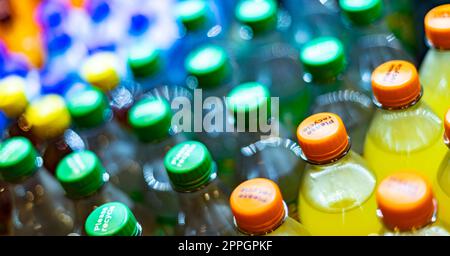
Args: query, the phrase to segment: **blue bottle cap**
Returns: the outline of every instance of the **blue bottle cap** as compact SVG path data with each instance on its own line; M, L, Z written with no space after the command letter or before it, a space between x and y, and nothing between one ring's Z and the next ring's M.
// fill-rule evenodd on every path
M64 19L67 14L66 6L58 2L52 1L47 1L43 3L42 4L40 10L39 8L40 13L39 15L40 19L44 26L49 27L47 28L53 29L58 27L62 24Z
M4 113L0 111L0 137L2 137L3 132L7 125L7 118Z
M134 14L131 18L130 26L129 30L129 34L131 35L138 36L143 34L147 31L150 26L150 19L146 16L142 14Z
M90 10L92 22L99 23L106 19L109 15L111 11L111 9L109 5L106 1L102 0L95 0L90 2L91 3L89 7L88 6L88 10Z
M48 46L47 47L50 54L51 55L57 55L65 53L70 47L72 44L72 39L68 34L64 33L60 33L51 37L48 42Z
M77 74L74 72L68 74L64 74L60 72L56 72L46 69L41 72L41 94L45 95L48 94L58 94L64 96L66 93L72 86L74 84L81 81Z

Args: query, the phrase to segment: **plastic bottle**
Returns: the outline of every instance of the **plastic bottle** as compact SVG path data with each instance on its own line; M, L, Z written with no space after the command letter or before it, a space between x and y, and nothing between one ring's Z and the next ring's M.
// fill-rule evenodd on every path
M231 209L234 216L234 222L238 231L245 235L291 236L306 236L310 233L299 223L287 215L287 207L283 200L282 196L277 184L270 180L262 178L256 178L244 182L235 188L231 195L230 200Z
M422 90L416 68L409 62L395 60L384 63L374 70L372 77L372 86L377 108L366 137L364 156L368 163L381 180L395 171L405 169L416 170L431 180L435 179L439 164L442 160L447 150L441 139L444 132L441 119L421 100Z
M366 0L362 1L340 0L339 3L341 10L346 19L347 26L350 31L351 44L349 46L351 50L350 63L350 68L354 71L351 73L354 77L352 79L357 82L359 87L369 93L371 92L371 74L374 69L386 61L397 59L413 62L414 60L403 47L401 43L390 30L387 25L383 3L383 0Z
M108 202L121 202L128 206L142 222L143 229L146 235L152 234L154 217L146 209L137 204L133 203L130 198L112 184L108 182L109 178L108 174L102 165L99 159L92 151L85 150L72 153L66 156L58 165L56 173L56 177L64 189L67 197L74 201L76 218L74 222L74 228L72 233L80 235L84 234L84 224L89 214L97 207Z
M447 64L450 59L450 43L447 38L448 38L450 25L450 18L448 15L450 12L450 4L446 4L437 7L428 12L428 13L425 17L425 31L430 47L420 67L420 78L425 90L424 100L439 117L443 117L450 106L450 76L447 68Z
M436 177L433 181L433 188L435 192L437 200L439 205L438 220L450 230L450 185L450 150L447 148L447 153L440 165L439 170ZM450 112L449 110L445 116L445 130L444 141L447 146L450 147Z
M179 215L180 235L196 236L205 235L215 236L224 235L236 235L232 221L232 214L228 206L229 193L225 191L222 184L217 178L217 171L216 166L206 146L199 142L195 141L187 141L177 145L168 151L165 157L164 164L173 188L177 191L180 202L181 211Z
M450 236L450 233L440 226L436 224L436 217L438 205L436 200L433 195L431 184L423 177L413 172L398 172L387 177L378 186L376 195L378 206L378 213L385 226L382 234L386 236Z
M331 113L320 113L311 116L304 120L299 126L297 134L299 143L305 160L309 163L305 169L300 186L299 205L299 211L300 221L312 235L367 235L381 231L381 225L375 213L376 209L375 191L377 179L375 175L368 167L362 157L350 149L351 145L343 123L339 116Z
M321 37L308 42L302 49L300 55L300 59L304 67L305 72L303 78L306 83L306 90L311 90L310 94L314 96L310 100L306 106L311 105L311 113L331 112L337 114L342 118L347 130L352 138L352 147L354 151L360 154L363 152L364 140L371 119L373 115L373 110L370 98L360 91L355 83L349 79L351 71L348 67L343 44L337 39L333 37Z
M85 231L88 236L142 236L142 228L134 215L131 211L125 204L118 202L111 202L102 205L93 210L88 217L85 224Z
M6 140L0 144L0 175L2 180L7 182L12 196L12 235L26 236L33 235L66 235L73 229L73 205L64 197L64 193L60 185L42 167L42 160L33 146L30 141L23 137L17 137Z

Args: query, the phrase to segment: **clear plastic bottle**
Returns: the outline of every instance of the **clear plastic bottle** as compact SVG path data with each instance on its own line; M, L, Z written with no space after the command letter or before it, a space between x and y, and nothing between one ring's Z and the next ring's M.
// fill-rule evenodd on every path
M425 17L425 30L430 47L420 67L420 79L423 84L425 92L423 99L438 116L442 118L450 105L450 74L447 63L450 61L450 44L448 40L449 33L448 30L450 27L449 23L450 5L446 4L437 7L428 12L428 13Z
M204 144L196 141L187 141L177 145L167 152L165 157L164 164L174 190L177 190L180 203L181 211L179 215L179 235L196 236L201 236L208 235L212 236L229 235L236 235L232 219L233 218L228 204L229 194L217 178L217 171L216 166L208 150Z
M64 197L64 192L56 180L48 174L48 172L42 168L42 160L33 146L30 141L23 137L16 137L5 140L0 146L0 171L1 179L7 182L12 198L12 214L11 218L12 224L12 235L24 236L41 235L68 235L74 226L74 219L73 204Z
M75 205L75 211L76 217L72 234L76 234L80 235L84 234L84 224L89 214L97 207L108 202L120 202L126 204L136 215L142 222L144 235L152 235L154 223L154 218L150 212L140 205L135 203L124 193L112 184L108 182L110 177L102 165L99 159L92 151L85 150L72 153L66 156L59 164L56 172L56 176L66 192L66 196L72 199Z
M339 0L339 4L342 12L345 17L351 40L349 48L351 53L350 58L350 66L352 79L360 88L368 93L371 93L371 74L374 69L384 62L397 59L413 62L414 60L404 48L401 43L389 29L384 14L383 0L351 1L353 0Z
M102 205L98 207L90 213L86 221L85 226L85 231L88 236L142 236L142 228L134 215L131 211L125 204L118 202L111 202Z
M364 152L364 157L380 179L384 178L395 171L405 169L416 170L431 180L435 179L439 165L447 150L441 139L444 131L441 119L421 100L422 90L416 68L411 63L403 61L390 61L381 65L373 72L372 81L373 94L376 100L377 109L366 137Z
M377 179L375 175L367 166L362 157L350 149L350 141L340 117L332 113L320 113L311 116L304 120L299 126L297 134L299 143L305 160L309 162L303 175L300 187L299 204L299 211L300 221L312 235L367 235L381 231L381 225L375 213L376 209L375 191Z
M422 176L414 172L397 172L384 179L378 186L376 195L378 206L378 214L384 224L384 228L380 233L385 236L450 236L450 233L444 228L436 223L436 217L438 204L433 195L431 184Z
M307 85L307 90L312 91L313 99L311 110L312 113L330 112L337 114L342 118L352 140L352 147L355 152L362 154L364 145L365 135L374 112L370 98L360 91L357 86L349 78L351 70L348 67L343 44L337 38L331 37L320 37L307 43L301 50L300 59L304 67L305 73L303 77Z
M450 230L450 149L447 149L447 153L440 165L436 178L433 181L433 188L437 199L439 204L438 213L438 221L445 225L448 230ZM444 141L446 145L450 148L450 109L446 115L444 120L445 126L445 130Z
M228 137L224 138L229 144L234 143L234 147L232 150L234 153L235 168L234 183L231 184L232 189L240 183L248 179L257 178L267 178L272 180L278 184L289 209L289 216L297 218L296 214L299 188L301 176L305 163L298 156L294 150L297 145L288 138L292 137L291 133L279 123L275 116L271 116L272 114L270 93L264 85L256 82L247 82L236 87L228 94L227 101L227 110L234 115L233 123L235 130ZM270 131L266 131L264 125L270 125ZM254 126L255 130L251 130Z
M299 223L287 215L287 207L283 200L282 196L277 184L270 180L262 178L256 178L244 182L234 189L230 198L230 204L234 217L234 222L238 231L244 235L257 235L280 236L308 236L309 232Z

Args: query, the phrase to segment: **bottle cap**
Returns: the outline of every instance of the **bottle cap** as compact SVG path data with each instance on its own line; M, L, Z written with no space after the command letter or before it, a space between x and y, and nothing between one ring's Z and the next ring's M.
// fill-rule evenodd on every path
M86 221L85 226L85 230L88 236L138 236L142 234L142 230L140 225L131 211L127 206L122 203L118 202L111 202L102 205L98 207L93 211L91 212Z
M207 18L208 12L208 5L206 1L202 0L185 0L187 1L182 1L176 4L176 8L175 12L177 17L183 25L188 31L194 31L204 26L207 21L208 17Z
M107 174L98 157L93 152L86 150L74 152L64 157L58 165L56 172L56 176L69 197L76 198L86 197L98 191L107 180Z
M231 195L230 200L231 209L235 218L238 228L246 233L253 234L263 234L271 231L278 227L284 219L286 215L283 199L279 187L273 181L263 178L255 178L244 182L234 189Z
M69 97L67 101L68 108L74 123L77 127L82 128L92 128L97 127L104 123L108 117L110 110L108 107L106 96L100 91L96 89L88 89L82 90L76 92Z
M343 45L339 39L331 37L320 37L309 42L302 48L300 55L300 59L304 67L304 69L312 75L314 80L325 80L336 76L343 72L346 67L346 59Z
M30 128L33 134L42 139L48 139L56 137L64 133L65 130L70 127L71 119L70 114L62 97L54 94L50 94L42 97L36 101L31 103L26 110L24 115L26 123L26 126Z
M133 46L132 47L128 55L128 63L132 71L134 76L138 78L145 78L153 75L160 71L161 67L161 55L160 51L153 47L147 44L138 44Z
M25 110L29 102L26 95L26 82L24 78L14 75L12 75L7 77L0 80L0 110L4 112L7 117L12 118L16 118L20 116Z
M82 78L94 86L106 92L112 90L117 87L120 81L119 66L119 62L118 58L115 54L108 52L97 52L92 55L86 59L82 65L81 70L81 74Z
M259 34L275 29L277 24L277 5L275 1L271 0L242 0L237 6L235 11L235 15L238 21L243 24L249 26L255 34Z
M35 149L29 140L23 137L13 137L6 140L0 144L0 177L4 180L10 182L16 182L21 180L34 174L38 167L38 163L37 159L38 157L37 153Z
M297 133L298 141L304 155L309 160L317 163L330 161L337 158L347 150L348 150L349 144L348 136L344 125L341 119L338 115L331 113L318 113L307 118L298 126Z
M408 230L421 227L431 222L436 209L431 186L425 178L417 174L410 172L400 172L389 176L380 183L376 192L376 197L379 209L381 212L383 221L387 227L391 229Z
M445 4L436 7L430 10L426 15L424 21L426 37L433 46L440 49L450 49L450 4Z
M48 43L48 50L51 55L56 55L63 54L71 47L72 43L72 39L68 34L64 33L62 33L52 36Z
M168 151L165 157L164 164L174 189L187 192L195 190L205 185L215 178L216 173L215 166L209 151L204 144L196 141L188 141L178 144Z
M446 136L449 141L450 139L450 109L449 109L446 114L444 119L445 133Z
M148 29L150 25L150 21L148 17L143 14L138 13L133 15L132 16L130 21L129 34L138 36L144 34Z
M346 17L354 24L358 26L364 26L372 24L373 22L377 20L382 16L383 10L383 5L382 0L340 0L339 3L341 9Z
M229 68L230 64L229 57L225 50L219 46L211 45L206 45L198 48L189 53L186 59L185 64L186 69L190 75L194 76L197 80L200 88L211 88L219 85L225 80L229 73Z
M406 61L398 60L392 60L382 64L375 69L372 74L372 88L374 96L381 105L387 107L401 107L406 106L416 101L421 96L421 87L417 71L414 65Z
M172 116L171 109L169 105L165 100L157 98L146 98L137 102L130 110L128 116L129 122L132 128L136 135L141 141L146 142L156 141L164 138L168 136L171 125L171 120Z

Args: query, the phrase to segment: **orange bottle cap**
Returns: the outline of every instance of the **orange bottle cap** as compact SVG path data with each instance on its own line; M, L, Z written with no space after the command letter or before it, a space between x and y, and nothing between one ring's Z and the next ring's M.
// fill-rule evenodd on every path
M444 119L445 133L446 136L449 141L450 139L450 109L449 109Z
M338 115L331 113L319 113L311 116L306 119L298 126L297 133L298 142L302 149L304 156L309 160L316 162L323 162L335 159L348 149L349 143L348 136L344 125L341 119Z
M409 172L399 172L384 179L380 184L376 192L376 197L379 209L383 216L383 221L387 227L391 229L408 230L415 228L419 228L429 223L432 219L435 212L436 206L433 196L431 186L425 178L417 174Z
M246 233L253 234L261 234L266 233L274 229L283 221L286 213L281 193L277 184L268 179L262 178L255 178L244 182L234 189L231 195L230 200L231 209L235 218L236 223L239 228Z
M414 65L406 61L398 60L392 60L394 61L389 61L382 64L375 69L372 74L372 88L374 96L381 105L387 107L400 107L405 106L415 101L420 95L421 91L421 87L417 70Z
M435 47L441 49L450 49L450 4L444 4L446 5L441 5L434 8L429 11L426 15L424 20L425 30L426 35L431 44Z

